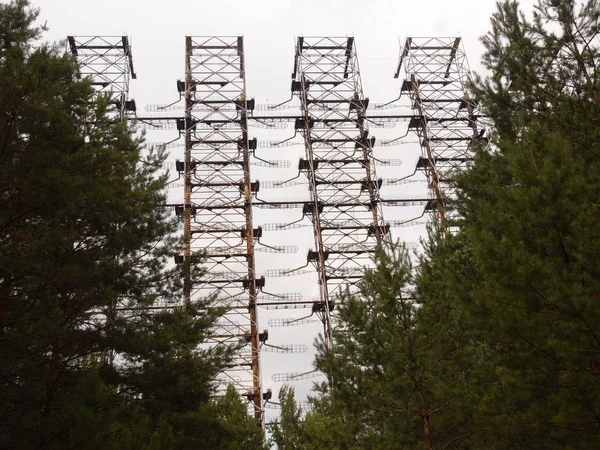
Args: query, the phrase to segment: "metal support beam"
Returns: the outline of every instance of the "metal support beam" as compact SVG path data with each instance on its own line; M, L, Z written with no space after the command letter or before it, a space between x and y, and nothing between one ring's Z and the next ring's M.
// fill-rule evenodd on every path
M235 307L219 320L210 339L213 344L238 347L241 335L246 343L237 352L234 367L225 371L224 378L233 384L239 392L250 400L256 418L264 428L260 359L260 341L257 312L257 293L264 284L256 275L254 251L255 241L252 211L254 191L250 171L250 159L243 37L191 37L186 38L185 117L185 221L186 259L197 253L206 252L203 268L205 272L201 279L193 279L189 269L186 273L184 302L190 306L209 298L215 299L216 306ZM236 376L228 373L233 370Z
M111 102L115 105L118 116L123 119L136 113L136 105L134 100L129 99L129 84L131 79L136 79L133 63L131 47L127 36L67 36L68 50L78 61L80 78L88 78L98 93L106 93L110 96Z
M354 38L316 37L300 37L297 42L292 91L300 99L302 114L302 131L305 142L306 164L302 171L306 176L311 199L311 209L304 208L310 215L313 226L315 249L309 253L309 262L315 265L318 275L321 300L324 306L319 312L323 323L326 344L330 345L335 324L333 318L334 298L349 280L348 274L369 264L371 256L380 242L387 238L387 229L384 224L381 202L372 150L374 139L370 137L366 119L369 100L364 97L360 76ZM338 225L351 223L355 226L354 233L344 233ZM345 246L354 248L353 252L335 250Z
M484 138L477 128L477 105L469 98L467 84L470 69L459 37L439 38L417 38L409 37L406 41L395 75L396 79L403 69L405 77L400 92L407 92L417 120L410 122L409 127L418 135L422 150L422 159L426 164L420 162L420 168L425 171L433 197L436 201L436 211L443 223L450 219L457 219L456 212L448 210L447 202L455 198L456 194L452 180L454 175L467 169L473 160L473 142Z

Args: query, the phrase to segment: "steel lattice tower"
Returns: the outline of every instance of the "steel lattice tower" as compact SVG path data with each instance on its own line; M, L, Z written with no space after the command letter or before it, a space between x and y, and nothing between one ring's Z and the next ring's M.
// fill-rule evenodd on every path
M401 87L401 93L408 93L416 117L409 122L409 127L418 135L422 151L417 167L426 173L439 218L446 224L446 220L456 217L455 213L448 207L447 202L455 197L455 191L451 182L454 175L468 168L473 159L472 145L473 141L483 139L483 132L478 133L477 122L476 105L469 97L467 87L469 72L466 56L459 37L441 38L416 38L408 37L406 41L400 57L395 75L397 79L403 69L406 76Z
M375 139L370 137L366 121L368 102L363 93L353 36L346 38L323 37L319 38L299 37L297 41L292 84L292 92L300 98L302 117L296 121L296 128L301 130L305 139L306 159L300 161L299 168L307 177L311 201L305 204L303 212L312 218L315 248L308 252L307 260L317 266L320 294L320 302L313 305L313 311L319 313L323 322L326 342L331 340L332 322L330 314L334 307L334 296L348 283L352 284L361 278L364 266L368 265L378 243L386 237L389 228L384 225L379 191L380 183L376 176L372 149Z
M111 117L115 117L119 120L125 120L137 111L135 101L129 98L129 90L130 80L136 78L130 44L128 36L67 36L68 50L77 60L79 78L88 79L98 95L105 94L109 96L110 103L116 107L111 113ZM93 318L101 322L113 320L119 313L119 305L116 301L105 311ZM102 355L107 361L114 362L115 355L113 351L109 351Z
M180 91L185 92L185 118L181 126L185 131L185 194L183 210L178 212L185 214L184 237L186 242L185 257L206 252L203 268L205 272L196 280L188 269L184 285L184 304L192 307L197 302L209 298L215 299L217 306L227 307L228 311L215 326L209 338L212 344L235 346L244 343L237 352L232 366L223 373L222 385L232 384L253 403L256 419L262 420L262 396L259 347L260 339L257 324L257 292L265 280L256 277L254 249L255 240L262 231L253 227L252 199L259 186L250 179L250 149L257 142L248 140L248 112L253 102L246 100L243 37L186 37L185 82L178 84Z
M257 308L296 310L311 309L311 316L269 319L271 326L304 325L315 314L323 324L325 341L329 346L335 325L334 302L340 290L359 281L379 242L390 240L390 229L417 223L426 212L436 212L447 231L457 216L449 204L456 195L452 182L454 175L466 169L473 160L473 142L485 140L478 128L480 121L477 105L469 99L467 87L469 69L460 38L407 38L394 77L404 75L399 97L409 102L410 112L399 99L383 105L370 105L363 92L354 37L298 37L296 45L291 90L298 103L291 114L273 113L282 105L254 105L254 100L247 100L243 37L186 37L185 79L177 83L179 93L185 100L184 115L139 118L142 122L164 130L176 128L184 139L185 158L175 166L184 179L184 202L173 206L184 221L185 254L177 259L184 269L184 305L191 310L206 307L206 298L228 311L212 329L209 345L226 345L237 349L231 365L218 377L219 389L231 384L249 400L255 416L264 427L263 400L269 399L270 391L263 394L260 352L299 353L307 351L307 345L266 343L268 332L259 332ZM128 37L68 37L68 49L78 60L81 77L88 77L99 93L109 92L119 118L135 118L136 104L128 97L130 79L136 78ZM306 263L316 269L259 267L266 278L317 274L319 297L303 298L302 292L264 292L265 278L257 275L255 252L294 253L299 249L294 243L294 236L276 237L280 242L260 242L264 232L291 230L304 227L313 231L314 247L308 249ZM415 172L402 178L377 178L376 164L387 177L396 173L382 166L399 166L404 161L374 157L375 138L370 135L368 122L375 126L402 122L418 136L420 151ZM275 149L302 143L305 151L298 164L298 176L287 180L251 181L250 165L285 171L290 165L288 160L263 160L254 153L257 148ZM277 129L284 121L292 124L304 141L260 141L248 138L248 124ZM296 210L300 219L285 223L269 223L255 227L252 209ZM383 207L424 207L420 217L383 222ZM297 185L309 191L300 198L269 199L268 190ZM430 192L406 195L400 190L385 190L409 180L421 183L424 177ZM313 370L272 375L273 382L287 382L320 376ZM204 255L201 274L191 271L194 256ZM394 147L403 143L405 136L377 143L380 147ZM400 112L367 114L368 110L403 108ZM156 111L167 112L181 107L170 105L156 107ZM267 192L267 199L256 197L260 186ZM414 177L419 170L426 176ZM382 185L385 199L379 196Z
M110 96L111 102L116 106L117 114L124 119L128 114L136 113L135 101L129 99L129 85L131 79L136 79L134 68L130 43L128 36L68 36L67 40L70 53L75 56L79 66L79 74L81 78L88 78L98 93L106 93Z

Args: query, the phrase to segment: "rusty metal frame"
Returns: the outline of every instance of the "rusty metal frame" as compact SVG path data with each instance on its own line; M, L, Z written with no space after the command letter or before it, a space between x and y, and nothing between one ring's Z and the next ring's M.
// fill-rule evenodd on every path
M92 85L98 93L109 93L112 102L116 107L117 113L122 119L136 112L135 102L129 99L129 85L131 79L136 79L136 74L134 70L130 41L128 36L67 36L68 51L75 57L78 63L80 77L90 79Z
M257 294L264 281L256 277L254 250L255 240L261 231L253 228L252 202L259 185L250 181L250 148L252 144L248 137L248 106L244 62L243 37L188 37L186 38L185 81L183 88L185 93L185 195L183 213L185 217L184 236L186 242L185 257L205 253L202 276L195 280L188 269L184 283L184 303L190 306L206 298L214 299L216 305L227 308L227 312L215 325L209 337L210 344L236 347L233 363L222 375L221 389L231 384L251 401L256 419L264 423L260 366L260 341L257 318Z
M473 140L484 140L483 133L478 132L478 107L469 97L467 88L469 73L468 63L460 37L441 37L421 38L408 37L402 50L395 75L397 79L403 70L405 77L401 86L401 95L407 93L416 117L409 124L409 129L413 130L419 138L422 154L417 167L426 174L436 207L437 214L443 222L448 223L446 219L457 219L457 214L453 209L448 207L448 202L455 198L456 193L452 180L456 174L467 169L473 161Z
M78 66L78 76L82 79L88 79L97 94L108 94L111 102L115 107L109 117L115 116L120 120L125 120L136 111L135 101L129 98L129 90L130 80L136 78L131 48L128 36L78 36L68 35L67 40L67 47L66 51L74 57ZM104 321L111 321L119 314L123 314L126 309L117 301L110 305L105 312L95 314L95 320ZM102 357L112 363L115 357L115 351L109 350Z
M384 224L381 200L379 194L380 181L377 179L372 151L375 139L370 136L366 117L369 100L363 95L354 37L299 37L297 41L291 93L299 97L303 117L296 122L296 129L303 133L307 160L301 160L299 168L307 178L311 198L302 211L310 217L313 225L315 249L308 252L307 262L315 265L318 274L320 293L320 305L313 306L313 312L318 313L323 323L325 342L330 343L335 325L332 313L336 294L348 284L352 285L361 278L364 266L369 265L373 253L380 242L388 236L389 227Z
M340 290L359 281L379 242L390 239L389 228L418 222L426 212L436 212L445 223L456 215L447 203L457 195L451 182L453 175L467 168L473 160L472 141L485 139L479 129L478 107L467 97L468 66L460 38L407 38L394 76L404 74L400 98L409 101L413 114L366 114L369 109L382 109L389 104L372 106L363 93L354 37L298 37L291 85L292 97L299 101L299 113L277 114L272 106L257 106L246 98L243 37L186 37L185 80L177 83L179 92L185 99L184 116L142 118L158 128L178 129L185 138L185 160L181 170L184 181L184 203L175 207L184 218L185 255L182 262L193 255L206 252L203 275L195 279L186 264L184 283L184 304L191 307L207 298L215 299L216 305L228 308L228 313L213 327L210 344L239 347L231 366L215 382L218 389L230 383L248 399L257 419L264 425L263 394L260 363L260 349L285 353L305 352L305 346L266 345L267 332L259 333L257 309L309 309L323 323L325 342L329 345L335 324L335 299ZM377 178L375 165L399 165L399 160L374 159L374 140L367 125L382 126L394 122L404 122L418 137L422 153L414 169L425 174L431 194L391 199L380 198L380 187L400 180ZM293 269L271 269L264 272L266 278L317 273L320 293L318 299L303 299L302 294L261 292L266 280L256 274L255 252L294 253L296 245L265 245L258 240L265 233L303 226L313 229L314 247L308 252L306 266ZM290 122L303 139L305 154L299 162L300 179L259 182L251 180L250 165L275 168L289 167L289 161L265 161L254 155L255 148L276 148L299 142L259 142L248 137L248 126L277 126ZM302 219L291 223L253 226L253 208L302 210ZM294 184L307 186L307 197L262 200L257 197L258 190L282 187ZM425 212L413 220L385 222L382 207L423 206ZM96 44L84 41L75 45L78 57ZM282 326L311 322L307 317L281 322ZM292 374L285 380L294 381L304 377ZM101 91L107 79L97 77ZM100 57L89 55L89 66ZM399 138L378 145L395 145ZM92 80L98 75L89 69ZM172 105L159 110L169 111Z

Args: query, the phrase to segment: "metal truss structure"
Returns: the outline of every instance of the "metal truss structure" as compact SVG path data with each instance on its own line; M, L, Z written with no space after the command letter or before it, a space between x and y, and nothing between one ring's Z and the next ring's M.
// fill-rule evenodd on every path
M135 101L129 98L129 90L130 80L136 78L129 38L125 36L67 36L67 51L76 59L79 70L78 74L80 78L89 80L96 93L108 95L110 103L115 107L111 114L118 120L125 120L135 114L136 110ZM128 314L129 309L121 307L118 303L111 304L108 310L98 314L93 318L101 322L113 320L117 314ZM115 355L113 351L109 351L100 356L110 362L114 361Z
M354 38L309 38L299 37L297 41L292 84L292 92L300 98L302 116L296 123L296 128L301 130L305 140L306 160L300 160L300 169L306 176L311 199L304 206L304 212L310 215L313 226L315 248L308 252L307 262L315 264L318 275L321 302L314 306L324 325L325 342L329 344L333 326L331 312L334 307L334 298L345 285L360 280L363 267L367 265L377 245L387 236L389 229L384 223L379 191L381 180L377 180L372 150L375 140L370 136L366 119L369 100L363 94Z
M418 135L422 153L416 167L426 174L438 214L443 223L449 223L447 219L457 218L449 204L455 197L455 189L452 183L453 176L468 168L473 159L473 142L484 139L484 130L478 131L478 121L477 106L469 97L467 86L469 71L467 60L460 37L446 38L418 38L408 37L406 41L398 63L395 78L398 78L403 69L405 76L401 88L401 93L408 93L415 116L409 123L409 128Z
M234 361L215 382L219 391L231 383L247 400L257 420L263 426L272 390L262 391L261 352L306 353L306 344L268 344L268 330L260 331L258 309L301 311L301 317L268 316L269 327L323 326L326 345L331 342L332 330L336 327L335 299L341 289L355 284L361 277L379 243L390 240L390 228L426 223L425 212L436 212L445 225L456 217L450 203L456 195L451 180L455 174L467 168L473 159L472 142L484 140L477 106L467 95L468 66L460 38L407 38L394 77L404 74L399 99L407 99L409 113L383 113L388 105L370 105L362 87L354 37L299 37L296 44L291 89L296 106L258 105L247 96L243 37L186 37L185 79L176 83L185 104L150 107L153 112L183 110L183 115L137 117L135 103L128 98L130 79L135 77L128 37L68 37L69 50L79 61L81 77L88 77L98 92L109 92L120 118L137 118L155 128L177 130L185 143L169 143L168 148L184 147L184 160L173 164L184 180L177 187L183 187L183 202L176 205L175 212L183 218L185 249L178 261L184 268L184 305L192 310L211 304L228 310L213 328L207 344L235 347ZM413 175L392 179L403 160L374 157L374 148L396 146L401 138L377 142L370 133L369 124L384 128L402 123L418 138L419 156ZM298 163L298 176L288 180L252 181L250 168L286 170L292 165L288 160L266 160L256 157L256 149L275 149L301 144L305 150ZM257 252L296 253L299 248L293 237L303 228L312 232L314 247L307 249L306 265L295 269L257 266ZM301 292L269 293L264 290L267 281L291 275L309 275L319 287L318 298L305 298ZM249 127L280 129L290 124L303 142L257 140L249 137ZM381 187L423 182L424 177L430 192L423 194L381 196ZM418 218L384 221L383 209L392 207L421 207L423 211ZM255 224L253 214L265 209L282 210L280 214L301 217L288 222ZM259 189L304 188L302 198L258 199ZM276 383L315 378L320 373L301 367L299 371L276 374L271 378ZM261 239L289 229L285 245L266 245ZM201 273L192 272L193 262L198 255L204 255ZM291 114L273 113L279 109L295 109ZM376 167L380 168L387 178L377 178Z
M210 344L227 345L238 348L232 365L223 374L222 385L232 384L252 402L256 418L262 420L262 396L259 342L267 337L259 335L257 317L257 293L265 279L256 277L254 246L262 231L253 227L252 199L259 186L250 179L250 150L256 143L248 139L248 111L252 109L252 102L246 100L246 94L243 37L190 37L186 38L185 82L178 82L178 90L185 93L185 117L182 125L185 135L185 166L178 168L184 172L185 188L184 205L178 212L184 215L185 261L194 255L205 253L203 272L198 278L188 270L184 285L184 305L191 307L212 298L217 306L227 308L227 312L215 326L210 336Z
M90 79L92 85L98 93L106 93L110 96L111 102L115 105L117 114L121 119L136 113L135 101L129 99L129 85L131 79L136 79L136 74L134 70L130 43L128 36L67 36L68 50L75 57L79 66L80 77Z

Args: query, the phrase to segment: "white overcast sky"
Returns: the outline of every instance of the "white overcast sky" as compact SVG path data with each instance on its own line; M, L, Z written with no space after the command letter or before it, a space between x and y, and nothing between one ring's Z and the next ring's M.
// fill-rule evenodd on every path
M296 36L355 36L365 95L378 104L397 98L401 81L392 79L401 43L409 36L461 36L472 69L480 71L479 60L483 49L478 39L489 29L489 18L495 7L495 0L230 0L223 1L213 0L32 0L33 4L41 8L40 21L48 24L47 40L62 40L68 35L127 35L131 36L134 61L138 79L131 82L131 95L137 102L139 114L144 114L144 105L170 103L178 98L174 81L183 78L184 58L184 36L241 35L245 36L245 53L248 97L255 97L258 103L280 102L290 97L290 84ZM311 352L305 355L282 355L264 354L263 359L264 387L277 392L279 385L271 381L272 373L311 370ZM313 325L270 329L270 335L276 344L310 344L321 326ZM290 268L305 264L306 247L311 247L312 234L308 226L297 239L300 249L297 255L268 255L270 263ZM305 300L316 295L315 281L303 281L313 287L300 286L303 282L286 279L272 281L269 292L292 292L304 289ZM270 152L269 159L290 159L293 165L289 172L272 175L272 179L286 179L294 176L295 161L303 152L302 146L284 156L282 148ZM266 328L269 318L305 316L307 310L287 311L281 314L261 311L260 328ZM254 225L266 222L282 222L287 220L257 212ZM301 399L310 390L311 380L300 382L296 388ZM160 132L155 132L147 138L153 141L167 141L177 136L153 136ZM265 256L257 256L258 273L265 272ZM271 235L269 244L277 245L288 238ZM522 5L529 11L534 0L523 0ZM396 236L413 242L418 236ZM393 130L381 130L374 133L382 132L404 134ZM404 165L409 173L414 169L408 164Z
M394 92L378 93L376 87L391 79L399 50L399 41L408 36L462 36L471 67L477 69L482 47L477 39L489 28L489 16L495 8L495 0L209 0L32 0L41 9L40 22L47 21L50 30L46 36L53 40L63 39L67 34L82 35L128 35L132 37L134 61L139 80L132 84L132 94L140 104L167 102L173 98L175 78L183 76L184 36L245 35L248 94L264 102L288 96L295 36L355 36L366 95L379 102L394 96ZM524 0L523 5L530 5L534 0Z

